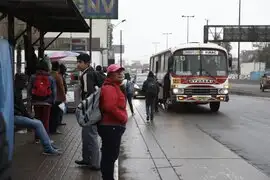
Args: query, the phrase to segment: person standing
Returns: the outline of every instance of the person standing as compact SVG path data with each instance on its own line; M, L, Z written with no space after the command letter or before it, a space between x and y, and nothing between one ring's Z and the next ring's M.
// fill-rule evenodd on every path
M82 129L82 160L76 160L75 163L79 165L85 166L89 166L91 170L99 170L100 168L100 150L98 142L98 137L97 126L95 125L90 125L92 126L84 127ZM94 92L95 92L96 87L100 87L102 85L97 82L97 76L95 71L91 65L90 66L91 61L90 56L87 54L80 54L77 58L77 67L82 73L80 77L81 91L81 99L84 100Z
M154 76L153 72L150 71L148 75L147 79L143 84L142 90L145 94L146 100L145 99L146 105L146 118L148 122L150 118L151 122L152 121L154 117L154 112L156 105L155 101L156 102L159 86Z
M102 119L99 123L98 132L102 140L102 145L101 152L102 150L101 167L101 171L103 180L114 180L114 164L117 159L119 155L120 145L122 136L125 131L125 127L128 119L126 108L126 100L124 90L121 90L120 86L122 82L123 78L123 74L124 68L115 64L111 64L107 69L108 74L103 85L101 89L100 102L100 108L102 115Z
M60 104L66 101L66 98L64 85L62 77L59 72L60 70L60 65L58 61L54 61L56 62L52 62L52 68L51 75L55 80L57 88L56 100L52 107L51 111L50 120L50 133L55 134L62 134L61 132L57 130L59 124L61 120L61 117L63 112L59 107Z
M125 73L125 78L122 83L125 88L126 95L127 99L132 115L134 115L134 110L132 101L133 95L134 88L133 90L134 85L131 81L130 75L129 73Z

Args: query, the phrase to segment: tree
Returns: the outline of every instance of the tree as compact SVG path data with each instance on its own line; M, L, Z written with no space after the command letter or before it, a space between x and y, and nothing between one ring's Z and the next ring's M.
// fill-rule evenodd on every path
M266 64L266 68L270 68L270 46L268 45L266 46L261 50L258 51L258 61L261 62L265 62Z

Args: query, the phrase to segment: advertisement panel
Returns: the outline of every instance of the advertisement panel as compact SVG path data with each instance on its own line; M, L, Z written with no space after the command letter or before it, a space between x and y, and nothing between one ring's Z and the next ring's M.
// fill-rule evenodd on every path
M118 19L118 0L73 0L74 2L85 19L91 19L89 18L96 19Z

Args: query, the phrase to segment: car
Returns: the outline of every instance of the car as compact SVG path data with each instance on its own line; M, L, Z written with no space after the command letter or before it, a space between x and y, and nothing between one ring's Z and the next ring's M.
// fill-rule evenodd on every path
M134 85L133 97L135 98L139 96L143 96L143 97L145 96L143 92L142 91L142 87L144 82L147 78L147 75L149 74L143 73L141 74L136 74L134 77L133 81L132 81Z
M265 72L263 76L261 77L260 82L260 88L263 93L265 90L266 89L270 89L270 72Z

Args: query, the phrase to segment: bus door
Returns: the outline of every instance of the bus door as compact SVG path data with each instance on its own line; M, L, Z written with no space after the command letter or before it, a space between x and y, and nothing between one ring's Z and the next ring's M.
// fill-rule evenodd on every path
M2 169L2 173L0 170L0 179L6 179L7 172L11 164L13 152L14 124L14 116L13 83L12 59L13 61L12 54L11 55L12 50L7 40L0 39L0 116L1 116L0 120L2 120L0 130L0 140L1 138L5 139L0 142L0 168ZM3 162L3 157L5 160L5 156L7 163Z

